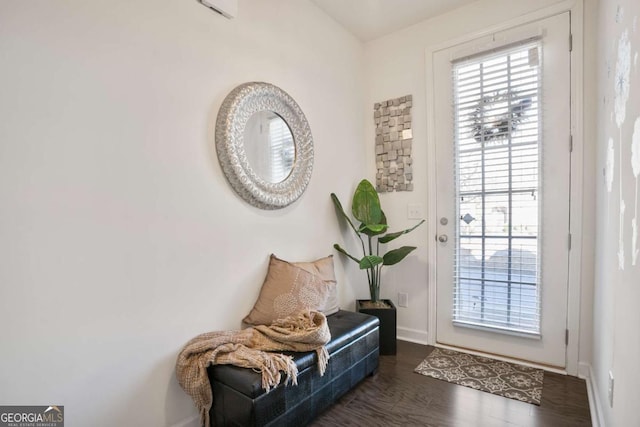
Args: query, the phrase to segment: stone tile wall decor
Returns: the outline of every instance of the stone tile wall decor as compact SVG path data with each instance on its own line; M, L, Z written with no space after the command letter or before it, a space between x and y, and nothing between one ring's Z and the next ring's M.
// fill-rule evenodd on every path
M375 147L377 172L376 177L376 187L378 192L407 191L413 191L412 136L412 121L411 117L412 94L374 104L374 119L376 127Z

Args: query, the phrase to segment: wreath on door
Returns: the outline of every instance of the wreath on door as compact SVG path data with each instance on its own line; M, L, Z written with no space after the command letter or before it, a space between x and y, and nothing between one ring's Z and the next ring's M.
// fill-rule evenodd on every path
M524 112L530 108L533 102L531 97L520 97L517 92L498 92L492 95L488 95L481 97L470 115L471 128L474 139L478 142L496 142L507 137L510 133L514 132L525 119ZM501 110L505 110L504 112L495 114Z

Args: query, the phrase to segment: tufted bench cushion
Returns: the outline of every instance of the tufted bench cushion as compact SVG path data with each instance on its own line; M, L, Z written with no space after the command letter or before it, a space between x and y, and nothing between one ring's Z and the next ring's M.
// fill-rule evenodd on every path
M364 378L378 368L379 342L379 321L375 316L341 310L326 318L332 338L326 347L331 357L324 376L320 377L317 368L317 356L315 352L293 353L285 353L293 356L298 369L298 386L280 384L268 393L262 389L260 373L249 369L228 365L217 365L208 367L208 374L213 390L213 404L210 412L211 426L300 426L308 424L319 414Z

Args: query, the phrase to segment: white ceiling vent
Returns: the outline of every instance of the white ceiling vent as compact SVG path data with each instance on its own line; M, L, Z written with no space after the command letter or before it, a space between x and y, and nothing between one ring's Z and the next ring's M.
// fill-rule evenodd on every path
M197 0L202 4L227 18L231 19L237 16L238 8L238 0Z

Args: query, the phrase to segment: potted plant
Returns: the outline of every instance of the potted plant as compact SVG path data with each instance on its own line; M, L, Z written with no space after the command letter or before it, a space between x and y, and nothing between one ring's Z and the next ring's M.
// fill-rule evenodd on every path
M370 300L358 300L356 304L357 311L375 315L380 319L380 354L396 354L396 310L391 300L380 300L381 274L383 267L397 264L416 248L415 246L403 246L399 248L392 249L381 255L380 250L380 245L389 243L402 235L411 232L425 221L423 220L411 228L397 232L388 233L388 226L386 217L382 209L377 191L371 183L365 179L360 182L355 191L352 202L352 216L361 223L357 228L344 210L337 196L332 192L331 197L338 213L344 218L360 240L363 254L360 258L350 254L338 244L333 244L336 250L358 264L360 269L366 271L370 294Z

